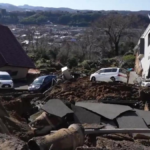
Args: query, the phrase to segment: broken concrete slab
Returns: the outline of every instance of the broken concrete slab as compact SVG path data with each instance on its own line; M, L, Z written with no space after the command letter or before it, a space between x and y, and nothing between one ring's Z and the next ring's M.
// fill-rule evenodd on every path
M148 126L150 125L150 111L145 111L137 109L135 109L136 112L138 116L142 117Z
M30 127L32 128L41 129L45 128L47 126L51 126L51 128L55 128L56 127L60 124L61 124L63 119L62 119L59 117L53 115L49 115L47 112L43 112L42 114L37 117L34 121L30 123Z
M112 120L119 116L121 114L128 111L132 111L133 110L132 108L128 106L118 105L111 104L95 103L81 102L77 102L76 105L77 106L79 106L92 111L93 112L94 112L108 119Z
M43 128L44 126L48 126L49 124L47 116L47 113L43 111L40 115L37 115L37 119L36 117L34 121L29 123L29 126L32 128Z
M100 124L101 119L100 115L98 115L92 112L81 107L75 106L73 105L71 106L73 111L74 111L74 117L75 123L76 123L85 124L83 123L92 124Z
M65 79L70 80L72 77L69 71L68 67L63 67L62 69L61 67L62 74L63 74Z
M52 134L42 137L32 138L34 139L29 140L28 145L31 150L35 150L35 148L31 146L33 146L34 145L38 147L43 150L70 150L74 150L79 146L83 146L84 142L84 131L83 127L79 125L74 124L68 127L70 128L67 129L63 128Z
M50 134L51 131L55 129L51 126L44 126L43 128L39 128L34 130L34 133L36 137L39 136L44 136L48 134Z
M43 112L42 110L30 116L29 121L34 122L38 116L39 117Z
M45 111L50 114L57 116L61 118L67 115L67 114L71 114L74 112L66 106L61 100L57 99L52 99L48 101L41 109Z
M116 119L119 126L119 128L148 128L143 119L136 114L136 112L126 112L121 115Z

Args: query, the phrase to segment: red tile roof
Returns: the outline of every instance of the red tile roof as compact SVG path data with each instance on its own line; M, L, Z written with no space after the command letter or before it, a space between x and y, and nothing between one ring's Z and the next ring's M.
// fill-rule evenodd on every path
M10 66L19 67L31 68L35 68L35 66L33 62L31 60L27 55L17 40L8 27L1 25L0 26L0 67L6 66L6 65Z

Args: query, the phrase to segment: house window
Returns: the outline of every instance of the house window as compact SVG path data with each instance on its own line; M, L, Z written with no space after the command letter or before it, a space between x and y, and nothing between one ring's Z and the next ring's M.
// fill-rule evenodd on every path
M148 35L148 47L150 44L150 32Z
M144 54L145 50L145 40L146 39L142 38L140 40L140 54Z

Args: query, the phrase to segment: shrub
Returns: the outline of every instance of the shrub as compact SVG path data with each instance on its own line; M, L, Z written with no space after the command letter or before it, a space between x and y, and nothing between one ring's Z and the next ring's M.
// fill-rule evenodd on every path
M71 58L69 58L67 64L69 68L72 68L77 66L78 65L78 61L77 58L73 57Z
M89 75L90 73L90 71L86 69L85 70L84 68L83 73Z
M97 71L95 68L91 68L90 73L93 73Z
M43 68L47 67L47 64L45 63L39 63L35 66L38 68Z
M89 61L88 60L84 60L82 63L82 67L85 69L90 70L91 69L89 63Z
M123 60L126 61L134 61L135 60L135 56L133 55L125 55L124 57L123 55Z
M56 68L48 68L47 70L50 72L56 72Z

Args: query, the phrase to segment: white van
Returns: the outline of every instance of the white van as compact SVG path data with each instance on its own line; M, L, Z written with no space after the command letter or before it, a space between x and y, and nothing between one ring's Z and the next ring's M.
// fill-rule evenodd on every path
M11 76L10 77L9 73L2 71L0 71L0 89L10 89L14 88L14 86Z
M103 68L92 74L91 73L90 80L93 81L101 81L110 82L114 81L113 82L117 81L122 82L127 82L127 70L120 68L116 68L112 67L114 68Z

